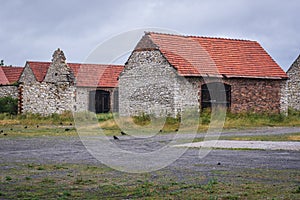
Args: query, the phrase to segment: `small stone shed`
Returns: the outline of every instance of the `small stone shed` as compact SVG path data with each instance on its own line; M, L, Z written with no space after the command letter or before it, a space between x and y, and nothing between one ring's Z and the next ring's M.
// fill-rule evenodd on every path
M52 62L45 62L27 61L19 80L18 99L19 97L19 113L38 113L43 115L47 115L55 113L62 113L65 111L81 111L90 110L99 113L113 111L113 109L118 107L113 105L116 100L117 92L117 79L124 66L112 65L90 64L68 63L62 50L58 49L53 54Z
M288 102L289 107L295 110L300 110L300 54L298 57L293 63L290 67L287 72L287 74L289 78L287 82L287 86Z
M0 97L5 97L9 96L15 98L19 97L18 96L18 81L23 70L23 67L2 66L1 66L0 69Z
M273 113L285 112L287 108L287 104L285 90L287 75L280 67L262 47L259 43L255 41L204 37L175 35L159 33L147 32L138 43L136 47L125 64L125 68L120 75L119 85L120 107L120 115L138 115L142 113L149 113L157 115L169 115L176 116L187 105L198 105L199 109L210 107L214 104L228 107L231 112L236 113L244 112Z

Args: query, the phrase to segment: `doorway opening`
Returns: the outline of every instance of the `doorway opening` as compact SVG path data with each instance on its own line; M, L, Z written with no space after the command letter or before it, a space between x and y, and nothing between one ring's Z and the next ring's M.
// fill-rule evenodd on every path
M223 107L230 108L231 104L231 86L227 84L224 84L220 82L212 82L214 83L203 84L201 87L201 109L210 108L214 105L218 107Z
M102 90L97 90L93 91L90 91L89 96L89 110L96 113L106 113L110 111L110 92L109 92Z

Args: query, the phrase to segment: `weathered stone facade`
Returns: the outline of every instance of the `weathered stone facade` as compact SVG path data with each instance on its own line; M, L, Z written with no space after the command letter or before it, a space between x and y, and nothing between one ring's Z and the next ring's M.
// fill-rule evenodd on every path
M238 79L225 79L224 83L231 85L231 105L230 110L235 113L242 112L253 112L262 113L266 112L271 113L277 113L281 112L281 106L280 101L282 93L281 92L281 88L282 80L262 79L249 79L242 78Z
M19 83L26 84L30 84L38 82L35 77L33 72L28 63L27 62L22 73L19 80Z
M21 111L24 113L38 113L44 115L55 113L62 113L65 111L73 111L75 104L75 87L71 86L67 83L63 84L59 84L49 83L41 82L43 83L24 84L20 85L21 94L20 101Z
M74 109L75 110L79 112L88 110L95 105L91 105L92 101L91 103L90 97L91 99L90 92L97 91L105 91L109 93L108 107L111 112L117 112L118 110L118 97L116 93L117 93L117 88L106 88L96 87L98 88L92 87L76 87L76 95L75 99L76 103ZM93 98L95 98L94 95Z
M3 97L7 97L9 96L13 98L18 98L18 87L15 85L0 85L0 98Z
M53 53L53 59L44 79L42 82L37 81L30 67L26 66L20 78L19 95L19 112L28 113L38 113L44 115L55 113L62 113L66 111L70 111L74 110L75 106L75 101L76 89L74 85L74 76L71 70L67 65L65 61L65 57L62 51L59 49Z
M114 112L118 110L117 96L115 84L117 85L117 77L124 66L113 66L90 64L67 63L63 52L59 49L54 52L52 62L27 62L19 80L20 84L18 89L19 109L19 113L36 113L44 115L47 115L55 113L62 113L66 111L82 111L107 112L112 111ZM79 70L81 75L78 78Z
M128 61L123 72L121 74L119 80L119 99L120 115L123 116L129 115L152 114L156 116L163 116L168 115L175 116L185 107L191 105L193 106L198 103L196 86L192 89L192 85L186 80L177 76L176 70L175 70L162 55L159 51L137 51L133 52Z
M300 54L289 69L288 68L287 74L289 78L287 81L287 87L288 103L289 107L296 110L300 110Z
M18 81L23 70L23 67L4 66L0 66L0 98L4 97L8 97L17 98L18 96Z
M201 109L201 85L209 83L220 82L230 86L229 103L229 108L232 113L248 112L260 112L277 113L286 111L286 106L283 105L284 101L283 85L285 84L285 80L277 79L241 78L219 78L209 77L205 78L201 77L185 77L179 76L175 68L171 66L159 50L142 50L140 51L134 51L127 62L124 71L121 73L119 82L120 92L120 115L137 115L144 113L159 115L166 115L176 116L184 107L188 106Z

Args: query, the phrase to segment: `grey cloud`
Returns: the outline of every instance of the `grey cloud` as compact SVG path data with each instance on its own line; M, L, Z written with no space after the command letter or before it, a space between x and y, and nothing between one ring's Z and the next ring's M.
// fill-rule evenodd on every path
M257 40L285 70L299 54L300 44L299 28L298 24L300 5L297 0L282 1L278 0L254 0L250 1L242 0L226 0L222 1L216 0L192 0L188 1L170 0L160 1L156 0L142 1L138 0L120 1L86 1L82 0L68 1L62 1L56 0L52 1L30 0L26 1L18 0L2 1L0 16L0 45L0 58L5 60L6 64L23 65L26 60L50 60L52 52L58 47L62 48L65 52L69 61L80 62L100 43L112 36L122 32L142 27L158 27L171 29L183 34L248 39Z

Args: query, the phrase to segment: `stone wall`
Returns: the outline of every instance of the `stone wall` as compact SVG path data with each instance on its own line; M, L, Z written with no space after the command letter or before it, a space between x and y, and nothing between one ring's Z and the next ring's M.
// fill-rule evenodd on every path
M36 82L37 81L33 73L33 72L30 67L28 63L25 66L25 67L21 75L20 74L19 82L25 84L31 84Z
M44 115L48 115L54 113L62 113L65 111L72 111L75 107L75 87L68 84L69 83L59 84L47 83L43 82L41 83L38 82L30 84L20 84L20 90L22 90L21 94L21 98L19 104L23 113L38 113Z
M58 49L54 52L52 62L43 81L45 82L54 83L58 83L63 82L67 83L74 84L75 78L73 73L71 69L66 63L66 59L63 52L59 49Z
M115 98L114 92L117 90L113 88L102 88L84 87L77 87L76 90L76 95L75 100L76 98L75 106L75 110L79 112L89 110L90 106L89 104L90 104L89 94L91 91L100 90L106 91L110 93L110 107L112 112L116 112L117 105L114 104L115 102L114 96Z
M201 86L204 84L216 82L221 82L230 86L231 87L230 96L231 97L230 104L230 111L234 113L250 112L263 113L265 112L270 113L285 113L287 110L286 97L284 91L285 80L260 79L242 78L234 78L230 79L218 78L198 78L199 84L198 85L199 91L199 100L201 105Z
M284 93L284 88L285 80L234 78L231 79L219 78L181 77L162 55L159 50L144 50L142 51L134 51L130 57L119 79L120 97L120 115L139 115L142 113L154 114L158 116L168 114L172 116L176 116L178 112L187 107L200 108L201 102L201 86L206 83L215 82L222 82L231 86L231 95L230 110L234 113L246 112L269 113L277 113L286 111L286 97Z
M19 95L19 112L26 113L38 113L43 115L47 115L55 113L62 113L66 111L71 111L75 109L75 103L76 89L74 85L74 78L73 74L70 69L67 65L65 61L65 57L63 52L59 49L54 52L52 62L43 81L38 83L29 65L27 64L20 78Z
M163 116L168 115L175 116L187 106L194 106L198 104L197 91L196 85L191 84L187 79L178 76L176 71L161 54L159 50L146 50L142 51L134 51L125 66L124 70L121 74L119 80L119 112L121 116L130 116L144 114L152 114L156 116Z
M300 110L300 54L299 56L295 61L287 72L287 74L289 78L287 81L287 87L288 101L289 107L296 110Z
M3 97L7 97L9 96L13 98L18 98L18 87L13 85L0 85L0 98Z
M265 112L270 113L279 113L281 106L281 88L282 80L258 79L248 79L242 78L244 79L229 79L224 82L231 85L231 112L237 113L240 112L256 112L261 113Z

